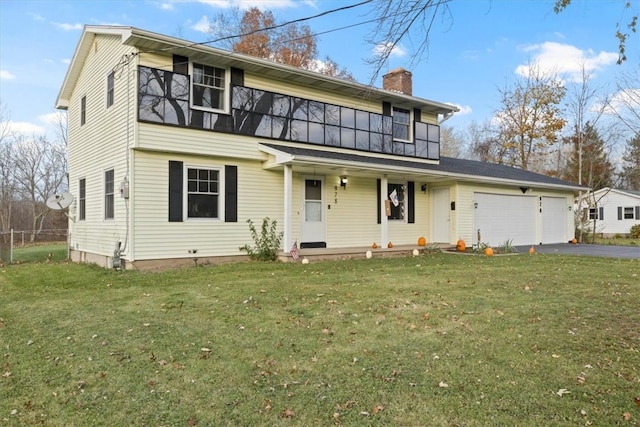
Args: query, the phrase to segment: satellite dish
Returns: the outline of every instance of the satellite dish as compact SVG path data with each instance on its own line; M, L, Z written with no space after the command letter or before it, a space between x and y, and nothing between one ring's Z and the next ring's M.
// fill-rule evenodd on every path
M59 193L54 195L47 199L46 204L50 209L55 210L61 210L66 208L70 206L73 201L73 195L67 192L62 192L64 193Z

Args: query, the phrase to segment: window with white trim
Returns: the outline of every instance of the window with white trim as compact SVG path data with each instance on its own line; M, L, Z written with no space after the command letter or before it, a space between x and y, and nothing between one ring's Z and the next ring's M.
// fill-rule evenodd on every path
M393 139L396 140L407 141L411 141L411 134L410 130L411 118L411 113L409 110L393 107L392 111L393 125Z
M225 69L202 64L192 63L192 106L195 108L220 111L225 109L226 105L225 101L226 83L225 75L226 71Z
M111 107L114 103L115 99L115 75L113 71L108 74L107 79L107 105L106 103L107 108Z
M390 203L390 214L388 217L389 220L405 220L406 216L405 212L406 212L405 196L406 190L406 184L394 183L388 183L387 194L388 199Z
M187 191L186 206L187 218L197 218L220 219L220 169L214 168L207 168L187 167L186 184Z
M113 168L109 170L105 171L104 203L104 219L113 219L114 217L115 188L114 172Z
M79 180L78 212L78 219L81 221L86 219L86 179L84 178Z
M81 97L80 105L80 124L81 126L85 125L86 121L86 106L87 108L86 101L86 96Z
M634 208L632 207L624 207L623 210L623 219L634 219Z

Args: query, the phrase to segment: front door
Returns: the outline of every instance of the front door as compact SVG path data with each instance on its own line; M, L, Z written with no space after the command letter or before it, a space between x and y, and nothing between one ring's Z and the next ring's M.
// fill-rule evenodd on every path
M313 179L309 178L304 179L303 192L303 214L301 230L301 241L300 248L321 247L326 247L325 236L326 225L324 211L324 179L315 177Z
M432 193L432 241L436 243L450 243L450 216L451 214L450 191L448 187L444 188L433 188Z

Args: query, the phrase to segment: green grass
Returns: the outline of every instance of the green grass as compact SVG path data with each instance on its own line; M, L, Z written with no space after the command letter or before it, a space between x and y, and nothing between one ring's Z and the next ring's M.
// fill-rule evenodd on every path
M625 246L640 246L640 239L627 238L623 237L614 237L608 238L600 237L596 237L593 243L598 244L604 245ZM592 243L592 238L590 237L585 238L585 243Z
M537 254L496 257L429 254L416 257L297 264L244 263L181 269L160 273L116 272L84 265L34 263L0 268L0 335L2 374L0 378L0 425L90 426L331 425L432 426L494 426L640 425L640 265L639 261Z
M34 262L57 261L62 261L67 259L67 244L52 243L50 244L44 244L20 246L14 246L13 262L17 264ZM7 251L5 263L8 263L9 253ZM2 262L0 259L0 265Z

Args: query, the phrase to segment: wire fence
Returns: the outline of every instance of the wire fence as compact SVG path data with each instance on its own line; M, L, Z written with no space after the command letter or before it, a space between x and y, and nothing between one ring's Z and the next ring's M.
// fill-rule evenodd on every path
M23 254L31 250L35 247L47 245L66 243L68 238L68 229L42 229L38 233L34 233L30 230L12 230L6 232L0 232L0 263L7 263L11 264Z

